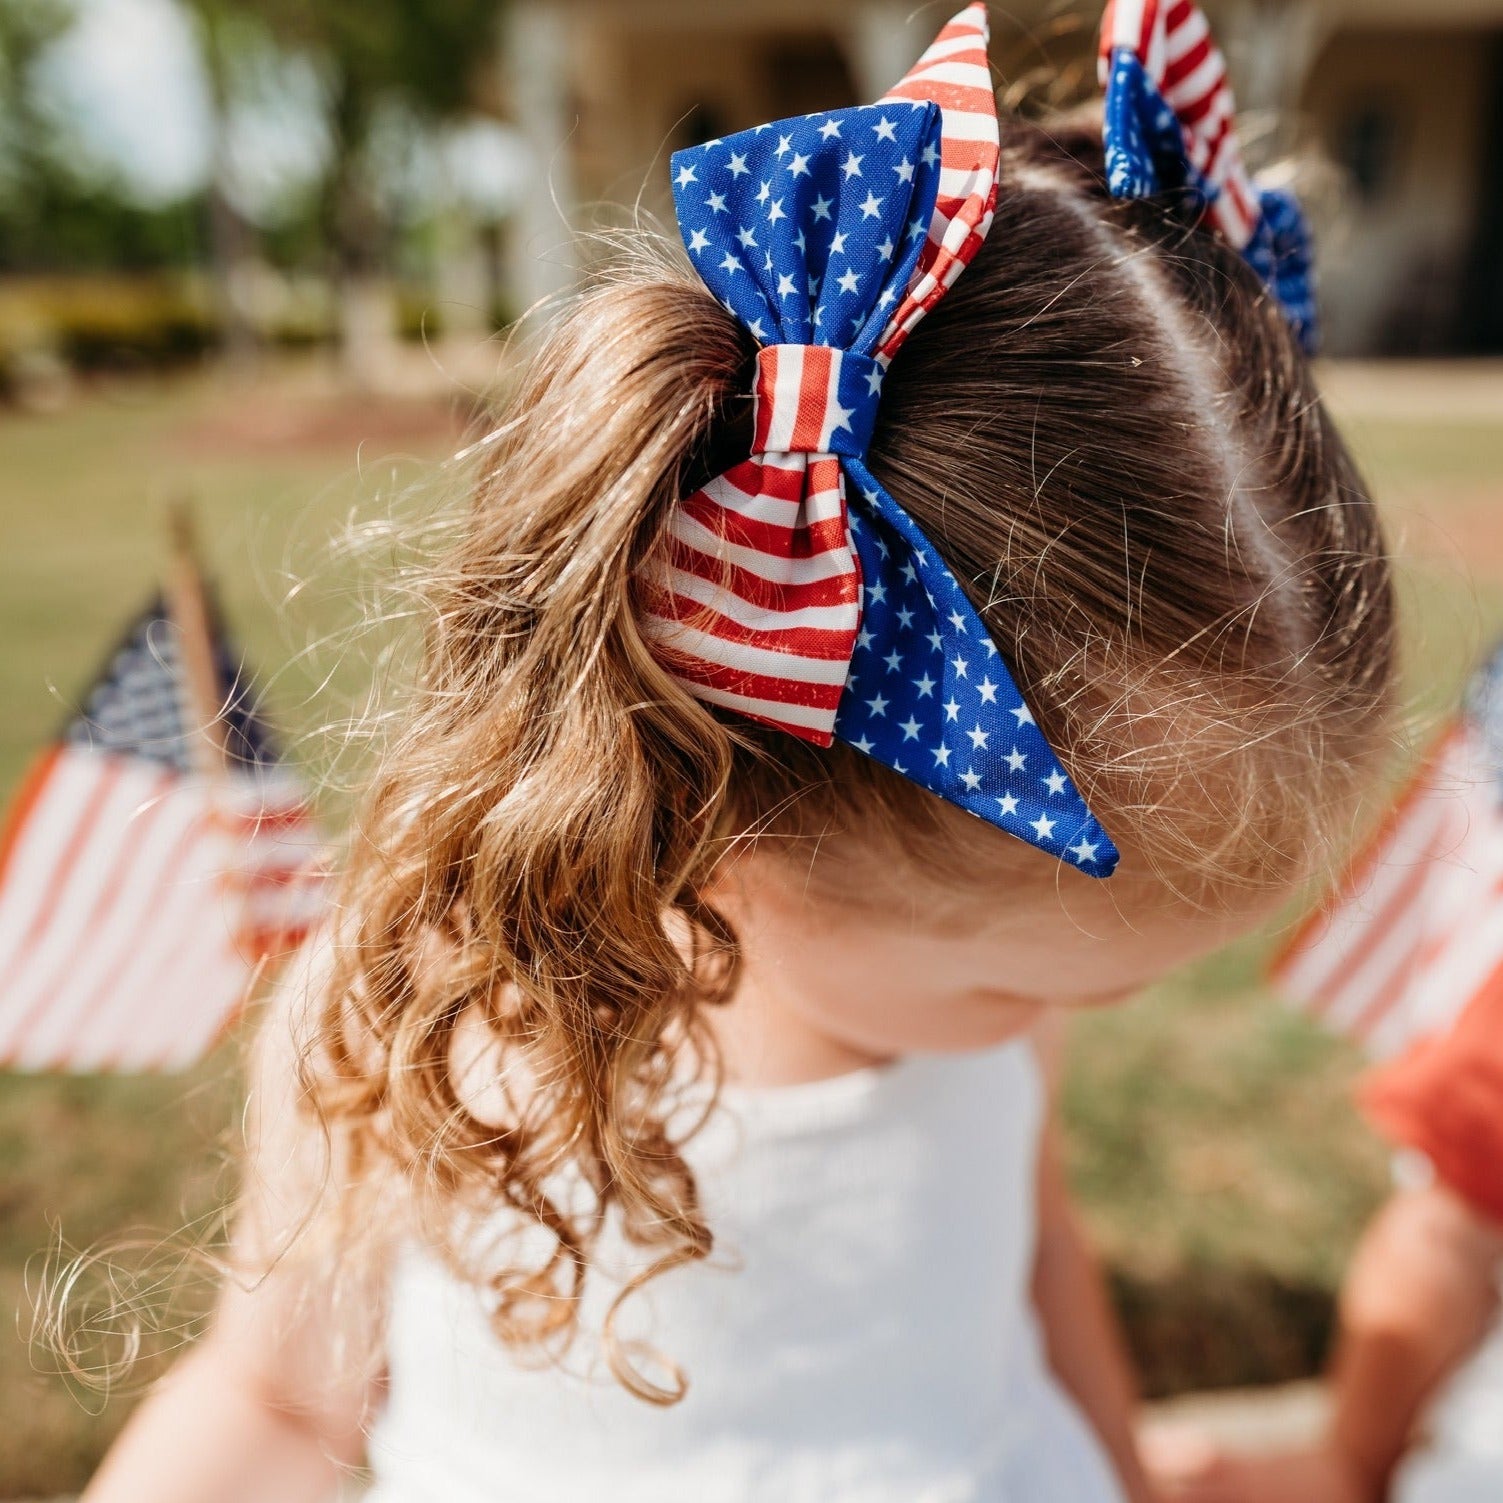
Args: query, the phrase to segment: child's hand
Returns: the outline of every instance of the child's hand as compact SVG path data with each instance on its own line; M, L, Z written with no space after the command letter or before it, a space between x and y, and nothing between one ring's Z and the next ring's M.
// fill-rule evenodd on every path
M1148 1433L1140 1444L1145 1468L1162 1503L1378 1503L1378 1494L1364 1483L1356 1468L1334 1445L1321 1445L1307 1450L1260 1456L1231 1453L1196 1430L1165 1428Z

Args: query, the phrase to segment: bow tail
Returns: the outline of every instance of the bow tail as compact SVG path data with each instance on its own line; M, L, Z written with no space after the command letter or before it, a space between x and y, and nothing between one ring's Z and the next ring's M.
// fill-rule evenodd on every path
M860 622L861 570L848 525L845 478L834 455L756 455L718 477L672 510L663 565L647 584L641 623L665 667L695 696L824 747L830 745Z
M933 544L857 459L847 469L860 498L851 509L850 525L865 580L863 617L835 730L838 737L952 803L1095 877L1109 876L1118 861L1117 850L1080 795L1045 738L983 622Z

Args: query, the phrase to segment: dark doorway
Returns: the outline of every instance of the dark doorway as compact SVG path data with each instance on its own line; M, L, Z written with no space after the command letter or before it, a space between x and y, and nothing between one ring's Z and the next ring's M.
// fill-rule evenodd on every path
M1484 136L1486 144L1478 189L1478 212L1472 248L1468 260L1457 330L1457 347L1474 354L1503 354L1503 32L1496 32L1484 41L1489 53L1489 89Z

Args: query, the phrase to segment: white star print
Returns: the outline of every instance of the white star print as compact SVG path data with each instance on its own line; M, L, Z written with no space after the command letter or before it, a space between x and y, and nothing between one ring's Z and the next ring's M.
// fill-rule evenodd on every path
M883 377L880 367L874 367L867 375L869 396L878 394L881 388ZM904 626L908 625L909 621L905 621ZM911 613L908 614L911 621Z
M827 220L831 219L830 211L833 201L821 195L811 204L811 212L816 220Z
M1077 845L1068 848L1070 854L1075 857L1078 864L1083 864L1088 861L1095 861L1099 843L1088 842L1083 836Z
M964 634L966 630L965 619L959 612L952 612L948 618L950 622L957 632Z
M766 342L766 333L761 323L760 319L753 319L747 326L748 330L760 341Z
M775 150L775 155L780 159L786 154L792 150L792 139L791 135L780 135L778 144Z
M737 232L737 238L744 249L756 246L754 231L749 227L744 226Z
M793 242L796 247L802 254L806 249L806 241L804 233L801 228L796 235Z
M818 294L820 284L818 278L811 274L807 279L808 293L812 297Z
M686 163L679 170L675 179L676 185L682 188L698 179L694 167Z
M885 716L888 703L886 698L879 694L866 702L872 714L878 716Z
M873 127L878 139L895 141L895 122L888 120L884 115Z
M859 280L857 273L852 269L848 269L837 281L842 291L848 293L853 293L857 291Z
M1000 686L992 682L988 676L977 686L983 703L996 703L997 690Z
M958 721L960 706L953 698L943 705L946 715L946 721Z
M773 199L771 203L768 212L769 223L774 223L786 217L781 199Z
M914 171L914 164L905 157L900 163L894 165L894 170L898 176L899 181L905 183L909 182L913 179Z
M902 666L902 658L901 653L895 649L882 660L887 664L888 672L896 672L900 670Z
M1026 756L1015 746L1005 759L1011 771L1022 771L1026 762Z
M949 747L941 745L940 747L932 749L932 753L934 757L937 766L948 766L951 750Z
M1035 724L1034 716L1025 704L1012 709L1012 713L1016 719L1018 726Z
M989 733L982 730L979 724L967 733L975 749L985 749L988 743Z
M922 159L925 165L932 166L938 161L938 152L932 141L925 146L922 155Z
M852 744L864 754L869 754L873 751L874 743L864 736Z
M693 253L701 252L708 248L708 237L703 230L692 230L688 249Z
M968 666L964 657L958 655L952 660L952 665L959 677L968 677Z
M870 648L873 641L873 637L869 630L864 628L858 633L857 646L861 648Z
M769 179L761 183L756 197L757 203L765 203L769 199L771 191L771 183Z
M841 166L847 180L853 177L862 175L861 166L864 156L859 156L853 152L848 152L847 158Z
M882 200L869 190L867 197L859 206L864 217L878 217L881 209Z
M961 781L965 784L968 791L974 792L981 786L982 778L971 769L961 775Z
M1050 773L1045 780L1050 796L1063 795L1067 781L1064 774L1057 770Z
M706 206L710 208L713 213L728 212L724 195L719 193L711 193L705 200Z
M921 726L915 718L911 717L908 721L902 723L900 727L904 733L904 740L917 740Z
M741 269L741 264L732 252L727 251L720 265L722 269L728 272L732 272Z
M999 797L997 801L1000 807L1001 814L1005 816L1015 814L1018 806L1018 799L1013 795L1007 794Z
M944 644L942 636L936 631L927 634L927 640L936 651L942 649Z
M840 137L841 131L839 123L832 119L827 119L818 130L821 137L827 140L833 137Z
M911 627L914 615L913 611L905 607L900 609L897 614L901 628L907 629Z
M735 178L749 173L744 154L740 153L732 153L728 163L728 169Z
M885 601L886 593L885 583L879 580L866 588L866 595L869 603L880 603ZM844 410L837 407L838 412Z
M879 256L885 261L891 259L895 251L895 247L890 236L884 238L883 242L877 247Z
M904 564L900 572L907 583L912 584L916 582L917 576L917 571L911 561Z
M936 683L927 673L921 679L913 681L914 685L918 689L920 697L931 697Z
M830 249L830 254L845 254L845 247L846 233L842 231L837 230L832 238Z
M916 239L923 238L926 231L926 226L921 218L916 218L908 224L908 233L910 237Z
M853 415L854 409L845 409L836 402L832 402L830 410L834 413L834 420L831 426L832 431L843 428L850 432L849 418ZM872 600L879 601L885 597L885 587L879 583L871 587L868 595Z
M1040 840L1051 837L1056 821L1047 816L1041 814L1038 819L1029 823Z
M780 297L792 296L796 294L796 286L794 277L790 274L783 274L779 276L777 291Z
M790 174L795 177L808 174L808 155L795 153L789 165Z

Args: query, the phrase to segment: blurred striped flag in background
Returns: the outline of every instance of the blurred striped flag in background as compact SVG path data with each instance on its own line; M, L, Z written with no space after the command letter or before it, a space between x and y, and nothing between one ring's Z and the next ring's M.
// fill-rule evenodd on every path
M1416 1038L1445 1029L1503 963L1503 650L1501 646L1474 677L1463 711L1441 737L1339 885L1274 961L1271 978L1278 991L1335 1030L1350 1035L1378 1058L1397 1054Z
M0 842L0 1065L30 1070L127 1071L184 1068L206 1054L232 1020L266 962L296 945L318 919L324 899L319 837L302 784L283 762L267 727L249 699L244 673L193 570L171 600L155 600L134 623L57 742L41 754L23 784Z

